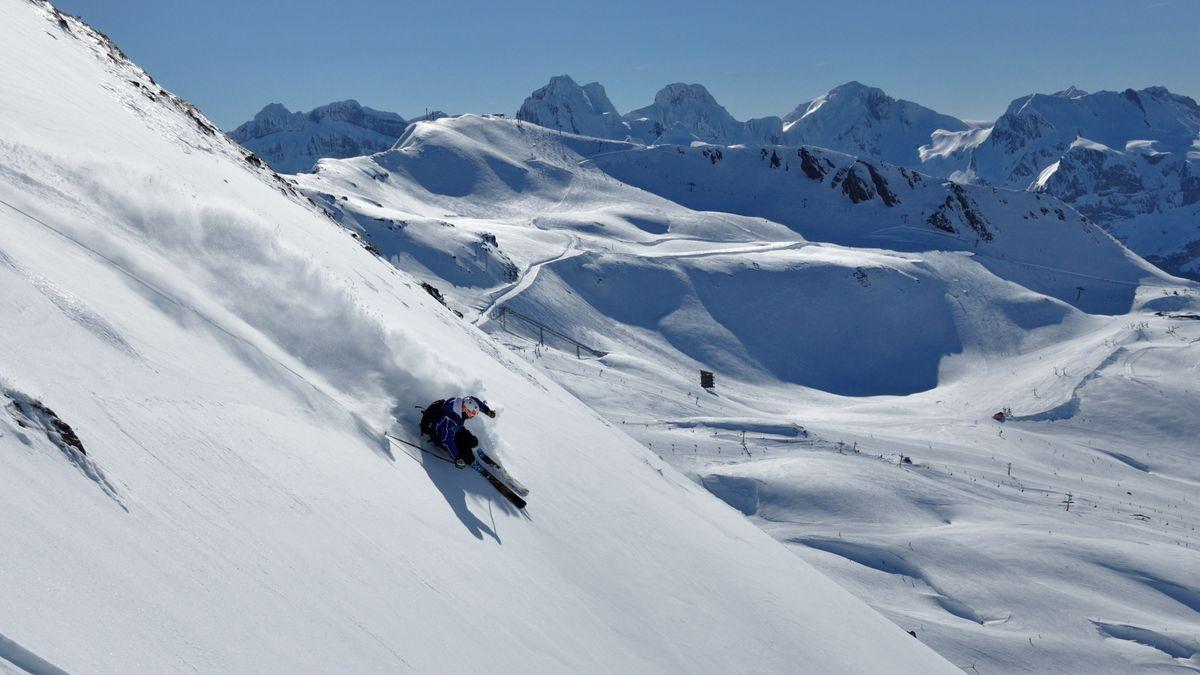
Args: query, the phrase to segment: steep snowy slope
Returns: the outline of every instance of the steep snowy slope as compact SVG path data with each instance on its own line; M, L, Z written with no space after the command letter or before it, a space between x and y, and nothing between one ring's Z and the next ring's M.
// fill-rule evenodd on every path
M397 114L377 111L360 105L357 101L347 100L318 107L308 112L291 112L281 104L273 103L266 106L252 120L240 125L229 136L261 157L276 171L292 173L310 170L318 159L326 157L350 157L370 154L390 148L408 123Z
M866 86L858 82L850 82L836 87L817 99L800 105L784 118L784 141L790 145L813 145L909 167L920 165L919 148L929 143L935 132L962 133L970 128L965 122L909 101L894 99L878 88Z
M198 112L156 86L107 41L40 2L0 0L0 145L0 310L6 333L0 344L0 537L4 544L0 577L0 665L87 672L264 671L768 671L951 671L947 663L687 481L550 381L436 304L409 276L385 264L219 134ZM417 461L388 447L383 435L393 413L411 418L412 405L465 389L477 391L503 409L485 437L534 491L528 513L512 512L478 477Z
M395 150L374 157L322 162L318 171L293 180L398 266L414 269L454 307L687 474L960 666L982 672L1126 672L1139 667L1189 667L1196 655L1196 533L1193 408L1200 402L1194 350L1200 341L1196 287L1160 273L1051 196L962 186L816 148L653 148L575 136L508 120L469 117L413 126ZM697 368L716 371L717 389L705 393L695 385ZM1007 406L1014 415L1002 424L991 418ZM784 224L729 212L770 215ZM868 248L815 243L820 238Z

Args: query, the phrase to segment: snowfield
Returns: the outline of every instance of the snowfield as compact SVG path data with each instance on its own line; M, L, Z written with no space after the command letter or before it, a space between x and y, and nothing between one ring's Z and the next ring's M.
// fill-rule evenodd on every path
M0 0L0 317L0 592L0 670L91 672L468 672L665 672L954 672L951 664L781 546L514 353L438 304L409 274L388 264L213 127L200 113L159 87L100 35L40 2ZM483 395L503 412L483 426L484 440L532 490L528 511L513 510L476 474L416 461L388 446L387 429L410 434L417 404L468 390ZM599 227L638 216L691 212L647 194L644 201L599 214ZM529 227L529 243L512 249L518 277L539 252L570 238ZM786 232L781 225L729 216L750 232ZM493 154L501 179L521 179ZM711 219L694 217L695 237L701 238ZM422 217L437 219L443 204L430 202Z

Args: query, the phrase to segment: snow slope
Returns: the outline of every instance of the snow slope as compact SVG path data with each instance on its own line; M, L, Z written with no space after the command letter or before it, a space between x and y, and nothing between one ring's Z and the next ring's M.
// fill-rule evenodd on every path
M1198 287L1155 270L1062 202L1046 195L951 184L900 168L810 147L652 147L576 136L515 121L470 117L412 126L394 150L372 157L322 161L317 172L291 179L381 254L440 290L447 302L653 451L967 671L1126 672L1136 668L1195 668L1198 630L1195 472L1196 345L1200 343ZM717 389L707 393L695 386L697 369L716 370ZM1002 424L991 417L1007 406L1014 416Z
M950 672L950 665L706 494L533 368L440 306L406 274L385 263L218 131L197 111L157 86L104 38L40 2L1 0L0 85L0 289L6 339L0 342L0 589L0 662L6 670L109 672L243 671L770 671ZM414 405L463 389L480 392L503 411L483 434L533 492L527 513L513 512L478 477L397 453L383 437L394 413L410 423Z
M360 105L357 101L349 100L321 106L307 112L292 112L278 102L267 105L250 121L238 126L229 136L261 157L276 171L292 173L310 170L317 160L324 157L350 157L374 153L389 148L403 131L408 122L395 113L377 111Z

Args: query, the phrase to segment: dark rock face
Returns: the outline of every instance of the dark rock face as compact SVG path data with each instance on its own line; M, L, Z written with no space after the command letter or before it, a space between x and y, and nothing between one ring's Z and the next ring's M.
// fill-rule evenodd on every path
M887 182L883 175L879 173L873 165L859 161L859 163L865 165L869 173L872 182L877 192L886 207L893 207L900 203L900 199L895 193L891 191Z
M951 208L951 202L948 196L947 200L943 207L931 214L926 222L936 229L953 234L958 232L946 214L946 209Z
M1196 175L1196 171L1191 163L1187 163L1182 168L1180 174L1181 205L1191 205L1200 203L1200 175Z
M836 188L840 186L843 193L849 198L851 202L857 204L871 200L878 196L883 204L887 207L894 207L900 203L900 199L891 189L885 177L872 164L858 159L852 166L838 171L831 182L831 187ZM812 168L815 173L820 173L821 169L814 161ZM804 156L802 155L802 170L804 170ZM866 179L862 175L865 171ZM813 174L808 174L811 179Z
M52 410L36 399L26 398L15 398L12 403L25 419L39 422L45 427L45 431L50 440L66 452L68 448L78 451L82 456L87 454L81 441L75 431ZM18 423L23 424L18 418Z
M988 228L987 222L980 213L977 205L967 196L965 188L956 183L950 183L949 186L960 208L960 213L967 223L979 236L984 241L990 241L995 237Z
M842 192L849 198L851 202L857 204L871 200L875 195L868 183L859 176L854 167L838 171L832 182L831 187L836 188L840 185Z
M828 159L823 157L819 158L811 152L805 146L798 149L797 154L801 161L801 169L807 177L815 181L822 181L827 173L833 166Z
M994 239L994 235L988 226L988 221L984 218L978 205L972 200L963 186L952 182L948 182L943 185L951 192L940 206L926 218L926 222L936 229L953 234L960 232L955 222L967 225L978 237L981 242L989 242Z

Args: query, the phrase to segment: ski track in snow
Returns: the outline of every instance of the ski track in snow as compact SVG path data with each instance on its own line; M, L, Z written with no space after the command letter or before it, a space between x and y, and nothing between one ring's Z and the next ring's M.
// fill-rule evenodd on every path
M22 671L31 675L66 675L66 671L59 668L0 633L0 666L5 661Z
M510 299L517 296L532 284L543 266L551 264L579 255L584 252L577 248L578 239L572 235L569 242L562 252L552 257L532 263L522 273L520 279L509 288L496 295L478 315L473 321L473 325L478 326L490 319L494 309L501 306Z

